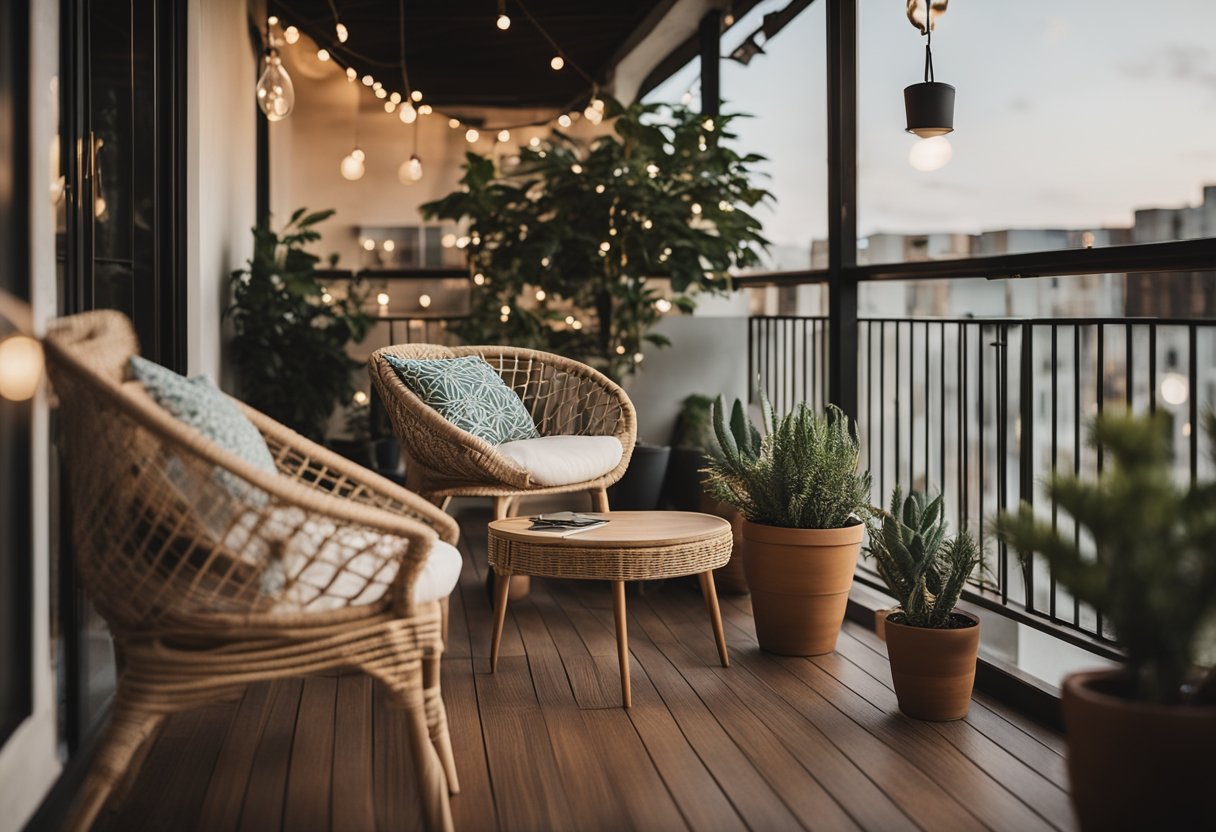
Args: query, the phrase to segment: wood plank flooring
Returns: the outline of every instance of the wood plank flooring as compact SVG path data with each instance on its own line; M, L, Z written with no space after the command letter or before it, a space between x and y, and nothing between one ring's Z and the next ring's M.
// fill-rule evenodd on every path
M1072 830L1062 738L978 695L966 720L938 725L910 720L897 712L884 645L869 630L847 623L835 653L811 659L775 657L758 651L747 598L722 598L732 667L720 668L709 620L695 580L628 597L634 708L621 709L611 595L607 584L534 580L531 597L510 607L497 674L487 672L492 614L484 592L486 510L474 502L459 511L466 568L452 601L449 649L443 663L443 683L462 790L451 802L457 830L858 830ZM253 686L240 703L205 707L167 720L138 773L97 822L103 830L418 830L404 726L377 684L358 676L326 676Z

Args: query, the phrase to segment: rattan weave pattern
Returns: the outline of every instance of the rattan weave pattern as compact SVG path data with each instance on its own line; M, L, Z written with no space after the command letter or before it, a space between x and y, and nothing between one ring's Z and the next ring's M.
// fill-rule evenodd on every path
M622 544L620 548L582 547L570 543L571 538L562 538L560 547L544 542L526 543L498 536L492 527L489 532L489 564L502 573L560 578L623 581L652 580L698 574L724 566L729 559L733 544L733 536L728 526L724 531L704 539L671 545Z
M262 472L171 417L135 384L124 383L128 358L139 351L130 322L118 312L95 311L54 322L46 339L48 370L60 408L60 447L68 472L75 558L83 585L112 632L121 669L112 717L68 828L87 829L140 746L167 713L240 695L248 683L343 668L363 671L388 685L392 702L406 710L427 825L434 830L451 828L447 794L454 770L438 686L445 602L415 606L411 587L436 537L455 543L456 523L423 499L351 463L247 407L243 411L266 438L278 473ZM212 476L218 468L244 485L239 499ZM372 603L351 603L370 589L383 593ZM305 574L327 576L301 594ZM424 693L424 675L434 680Z
M603 489L617 481L628 465L636 439L636 415L631 402L621 388L596 370L564 357L533 350L502 346L443 347L432 344L393 345L377 351L369 358L369 372L408 459L407 474L410 487L433 500L451 496L511 496L523 493L563 493ZM522 400L542 436L563 435L613 435L622 443L623 455L616 468L595 480L556 487L539 486L520 465L499 452L494 446L450 424L409 390L382 356L388 355L404 359L435 359L477 355L486 360Z

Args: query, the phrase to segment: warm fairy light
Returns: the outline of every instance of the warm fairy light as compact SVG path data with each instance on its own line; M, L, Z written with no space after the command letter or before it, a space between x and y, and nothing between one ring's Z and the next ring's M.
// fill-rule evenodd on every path
M357 147L352 150L350 155L355 159L360 162L364 162L366 157L364 151Z
M350 181L356 181L362 178L365 173L365 167L362 152L356 148L352 153L343 158L340 164L340 172L343 177Z
M707 117L702 123L702 128L708 132L713 132L715 128L714 121L712 117Z
M634 362L640 364L644 359L644 355L640 352L636 352L633 357Z
M361 390L357 390L353 395L353 400L356 405L365 405L369 400L367 393Z
M300 34L298 29L295 25L287 27L284 31L284 38L287 44L294 44L299 41Z
M384 108L387 113L392 113L396 110L396 105L390 100L384 103Z
M385 252L391 252L395 250L395 241L390 239L383 242L382 247Z
M1188 381L1182 374L1175 372L1167 372L1163 377L1160 387L1161 397L1168 405L1179 406L1185 403L1189 397Z
M702 211L702 206L698 203L692 203L690 209L692 214L697 215L701 215Z
M540 137L533 136L529 141L529 146L533 148L539 147L541 143Z
M550 67L555 71L559 71L563 69L565 65L565 59L560 55L554 55L550 61Z
M339 42L346 43L349 38L349 32L346 26L339 21L335 26L336 34Z
M661 313L666 313L670 311L672 307L671 302L665 298L659 298L654 303L655 309Z
M511 19L505 13L501 13L497 16L496 25L499 30L504 31L508 30L511 25Z
M609 251L611 247L609 241L603 241L599 246L599 250L605 253Z
M574 323L575 319L573 316L567 316L565 319L565 324L570 325Z
M505 323L509 321L509 316L507 315L500 315L500 322Z
M569 115L564 113L558 117L558 123L561 127L566 128L571 127L572 121Z
M422 100L423 94L421 90L416 89L411 92L410 97L414 102L418 102Z
M398 171L398 179L403 184L412 184L421 180L423 176L423 167L420 158L416 155L411 155L400 167Z
M543 268L547 268L550 266L551 262L550 258L547 255L541 258L540 264Z
M473 277L474 284L479 286L484 285L486 279L484 274L480 273L476 273Z
M346 70L346 75L349 81L353 81L357 79L358 75L356 70L352 67L348 67Z
M460 128L460 123L458 119L454 118L450 118L448 124L450 128L455 129Z
M399 118L403 123L410 124L414 122L418 116L417 110L407 101L400 106L399 113Z
M330 54L326 48L320 48L317 53L317 57L320 61L325 62L330 61Z
M618 229L614 227L609 228L609 236L617 236L618 233Z
M509 315L511 310L509 306L504 304L500 309L500 314L505 315Z
M583 326L582 322L576 319L571 325L571 328L575 330L581 330L582 326Z
M401 103L402 97L399 92L394 91L390 94L389 98L392 103L397 104Z
M706 138L702 134L698 139L698 149L703 152L708 149L708 144Z
M480 136L479 132L474 128L469 128L466 132L465 137L467 142L471 144L475 143L479 140Z
M361 79L361 83L366 86L371 87L375 82L374 77L369 74L364 74Z
M320 297L324 304L328 305L332 304L333 300L332 294L327 291L323 291Z
M376 300L379 306L383 307L387 307L390 301L390 297L388 293L382 291L376 295Z
M14 335L0 342L0 397L14 402L25 401L33 397L38 390L43 372L43 358L42 347L36 339L23 335Z
M577 175L583 173L583 168L580 164L576 163L571 166L571 172Z
M469 245L470 241L470 237L466 236L459 236L456 241L456 247L459 249L464 249Z
M445 248L450 248L454 247L456 239L456 235L452 233L447 233L442 236L441 241L441 246Z
M429 104L422 104L417 108L419 115L428 115L432 113L434 108Z
M510 141L510 131L506 129L502 129L497 133L497 138L500 143L505 143Z
M653 221L648 218L642 222L642 226L644 230L649 230L653 228Z
M615 352L619 355L622 355L626 353L626 347L623 345L619 345L615 348Z
M605 187L602 183L595 186L595 193L601 194L605 192Z
M377 91L383 89L383 84L379 81L374 81L372 85L373 91Z
M375 90L374 93L377 98L382 99L387 98L388 94L386 90L382 87Z
M432 302L430 295L424 293L419 296L418 302L420 307L424 309L429 308Z
M376 243L374 239L368 238L363 240L362 244L363 248L367 251L373 251L376 247Z
M546 292L542 289L538 289L535 294L536 301L544 301L547 296Z
M279 24L279 17L272 15L267 18L267 26L274 26Z

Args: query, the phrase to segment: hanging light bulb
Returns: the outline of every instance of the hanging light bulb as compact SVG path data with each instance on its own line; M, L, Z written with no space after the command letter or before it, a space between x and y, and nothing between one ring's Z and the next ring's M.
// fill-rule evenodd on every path
M423 175L423 169L421 160L416 154L412 154L398 169L398 179L403 184L409 185L419 181Z
M510 141L510 131L506 129L501 129L497 135L497 138L500 143L505 143Z
M391 113L395 111L396 105L390 100L384 102L384 108L387 113Z
M348 67L346 70L346 76L348 81L352 81L356 80L357 76L357 71L352 67Z
M480 136L479 132L474 128L469 128L466 132L465 137L467 142L471 144L475 143L479 140Z
M910 21L926 38L924 81L904 88L905 109L907 122L906 130L924 139L942 136L953 131L953 119L956 90L952 85L935 81L931 45L932 33L935 27L934 17L945 11L947 0L918 0L909 4L908 15Z
M510 17L503 13L501 13L497 16L496 25L499 30L505 31L509 29L511 24Z
M324 62L328 62L331 56L327 49L322 48L318 50L317 55L318 60Z
M418 112L412 104L407 101L400 106L399 117L403 123L410 124L414 122L418 116Z
M346 26L342 22L337 22L335 26L336 35L340 43L346 43L349 38L349 32Z
M451 129L456 129L460 127L460 123L458 119L454 118L450 118L448 124Z
M374 90L375 96L379 99L383 99L387 98L388 94L386 90L382 87Z
M423 97L423 92L415 88L410 94L410 98L415 102L421 101Z
M284 31L284 38L287 44L294 44L298 42L300 35L298 28L294 26L288 26Z
M572 121L569 115L564 113L558 117L558 123L561 127L566 128L571 127Z
M256 85L256 96L259 107L270 122L281 121L290 114L294 106L295 97L293 84L276 49L271 48L266 50L263 60L264 70Z
M361 83L366 86L371 87L375 82L374 77L369 74L364 74L361 79Z
M431 296L424 293L419 296L418 301L420 307L424 309L431 307L432 300Z
M340 164L340 172L343 177L350 181L356 181L362 178L365 173L364 154L360 149L355 148L352 153L343 158Z
M550 67L555 71L559 71L563 69L565 65L565 59L560 55L556 55L550 59Z
M938 170L948 164L953 154L952 147L948 139L944 136L935 136L917 141L909 151L909 164L918 171L927 172Z
M419 115L428 115L432 113L433 109L431 105L427 104L422 104L417 108Z

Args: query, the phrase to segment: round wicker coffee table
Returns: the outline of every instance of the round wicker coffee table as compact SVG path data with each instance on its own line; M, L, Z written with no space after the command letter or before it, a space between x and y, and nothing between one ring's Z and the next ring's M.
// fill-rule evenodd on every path
M524 575L571 579L603 580L612 582L623 704L627 709L631 702L624 582L698 575L709 612L722 665L729 666L723 627L712 572L728 562L734 540L730 524L722 518L700 513L659 511L632 511L595 514L608 519L608 524L566 537L528 531L531 519L523 516L489 523L488 546L489 564L502 579L495 582L495 620L491 650L491 672L495 671L510 587L509 576Z

